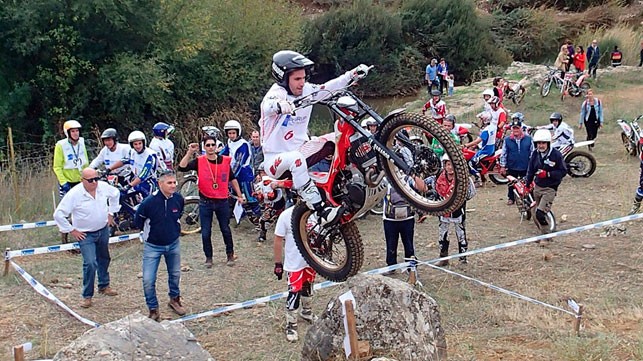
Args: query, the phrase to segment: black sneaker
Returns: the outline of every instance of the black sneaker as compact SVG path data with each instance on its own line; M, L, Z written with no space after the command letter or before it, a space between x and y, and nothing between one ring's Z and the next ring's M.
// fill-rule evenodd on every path
M262 230L261 229L258 237L257 240L259 242L265 242L266 240L266 231Z

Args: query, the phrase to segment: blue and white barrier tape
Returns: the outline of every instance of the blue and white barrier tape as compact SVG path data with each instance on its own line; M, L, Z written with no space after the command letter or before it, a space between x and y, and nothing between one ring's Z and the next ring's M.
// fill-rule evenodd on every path
M456 254L449 256L423 261L410 261L367 271L362 273L369 275L380 274L399 269L406 268L414 264L426 264L444 271L441 267L433 266L430 264L443 260L447 260L511 247L547 239L558 236L570 234L639 219L643 219L643 213L582 226L573 228L544 235L535 236L520 240L509 242ZM287 297L288 292L283 292L268 296L233 304L234 305L225 306L200 313L186 316L170 321L174 323L188 321L204 317L213 316L226 312L253 306ZM517 295L530 302L541 304L541 302L499 287L487 284L498 291L513 295ZM317 290L340 284L330 281L325 281L314 285L314 289ZM575 313L543 303L542 304L548 307L572 314L576 317Z
M54 226L56 225L55 221L51 220L53 221L42 221L30 223L15 224L5 225L0 226L0 232L5 231L11 231L27 229L46 227L50 226Z
M5 252L5 261L14 257L26 256L49 253L71 250L80 248L78 241L73 243L61 244L57 245L26 249L16 250ZM140 238L142 233L139 232L137 233L128 234L124 235L116 236L109 238L109 244L117 243L134 239Z
M548 304L544 302L522 295L514 291L508 290L500 287L453 271L442 267L437 266L428 262L423 262L419 261L416 263L426 265L430 267L465 279L479 284L497 291L519 299L560 311L571 315L575 317L580 317L578 314L553 305Z
M27 282L34 290L46 298L66 311L74 317L80 321L90 326L99 328L100 324L85 318L78 314L61 301L46 288L28 273L13 261L10 261L13 267Z

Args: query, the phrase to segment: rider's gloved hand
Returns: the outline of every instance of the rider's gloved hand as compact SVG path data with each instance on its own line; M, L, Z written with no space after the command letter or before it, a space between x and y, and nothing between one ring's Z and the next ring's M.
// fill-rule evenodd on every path
M283 115L293 114L295 107L293 103L289 101L285 100L279 100L277 104L279 114L285 114Z
M351 78L354 82L363 78L368 74L369 68L367 65L361 64L355 68L351 71Z
M274 264L275 265L273 273L275 274L278 280L282 280L283 276L283 264L278 262Z
M534 174L539 178L545 178L549 175L548 174L545 170L541 169Z

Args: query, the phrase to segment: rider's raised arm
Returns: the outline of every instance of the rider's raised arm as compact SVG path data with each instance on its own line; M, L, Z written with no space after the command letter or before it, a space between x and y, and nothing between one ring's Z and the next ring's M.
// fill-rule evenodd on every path
M100 151L97 157L90 162L89 168L96 169L100 168L100 166L104 164L105 154L107 148L103 147Z
M366 76L370 68L363 64L360 65L351 70L348 71L336 78L328 81L321 85L306 83L304 91L304 95L309 94L321 89L332 91L340 89L347 86L352 81L358 80ZM324 99L330 95L330 93L323 91L317 93L312 96L312 100L317 100Z

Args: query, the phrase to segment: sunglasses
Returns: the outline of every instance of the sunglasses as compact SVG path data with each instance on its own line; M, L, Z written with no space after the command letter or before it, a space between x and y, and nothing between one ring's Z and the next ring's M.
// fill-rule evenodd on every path
M214 143L208 143L203 146L207 147L214 147L217 145Z
M84 178L82 179L86 180L89 183L98 182L100 179L100 177L96 177L92 178L88 178L90 179Z

